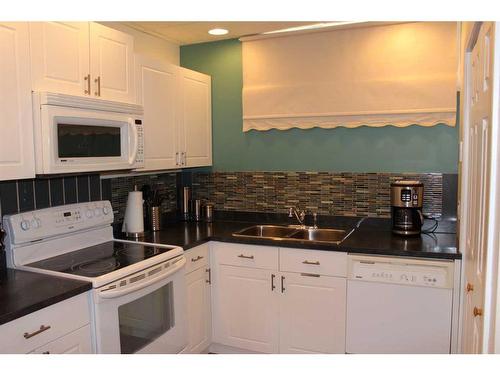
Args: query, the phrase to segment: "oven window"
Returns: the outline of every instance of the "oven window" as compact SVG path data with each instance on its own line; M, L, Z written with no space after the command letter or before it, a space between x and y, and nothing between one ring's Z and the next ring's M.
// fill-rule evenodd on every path
M121 131L120 127L102 126L94 126L57 123L58 139L58 150L59 158L73 158L96 157L121 157Z
M123 354L130 354L138 351L174 327L174 311L173 284L170 282L161 288L139 299L133 301L118 308L121 352Z

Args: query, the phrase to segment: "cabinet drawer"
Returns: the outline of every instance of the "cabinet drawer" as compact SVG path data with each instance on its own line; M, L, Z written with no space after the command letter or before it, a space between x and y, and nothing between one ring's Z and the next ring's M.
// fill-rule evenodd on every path
M262 246L251 245L232 243L214 243L214 248L215 263L220 264L265 269L278 270L278 257L279 251L278 247Z
M27 353L90 323L89 310L88 293L83 293L79 295L40 310L0 326L0 353ZM24 338L26 333L29 338ZM34 334L39 331L41 333Z
M280 271L317 274L331 276L335 276L346 277L347 273L347 253L302 249L280 248Z
M202 267L206 267L209 263L209 248L208 244L203 244L193 248L186 251L185 254L187 262L185 272L187 274Z
M90 324L83 327L34 350L29 354L92 354L91 335Z

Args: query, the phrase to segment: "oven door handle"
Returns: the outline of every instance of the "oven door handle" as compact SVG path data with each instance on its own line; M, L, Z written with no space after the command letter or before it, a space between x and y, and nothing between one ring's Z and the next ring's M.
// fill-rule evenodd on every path
M186 262L185 256L181 260L177 261L174 265L170 267L166 273L158 275L157 277L147 278L144 282L134 283L132 287L119 288L115 290L105 291L99 291L98 296L102 298L107 299L117 298L147 287L154 284L159 282L169 277L178 271L185 266Z
M129 136L129 141L132 137L133 139L133 145L132 153L129 159L129 165L133 166L138 152L138 143L139 145L138 138L138 133L137 128L135 124L134 119L129 119L129 129L131 133L131 136Z

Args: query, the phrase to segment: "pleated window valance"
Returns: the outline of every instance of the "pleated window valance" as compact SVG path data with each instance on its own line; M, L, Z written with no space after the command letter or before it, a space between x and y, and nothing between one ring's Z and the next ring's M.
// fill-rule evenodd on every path
M411 125L432 126L440 123L455 126L457 61L457 34L456 22L420 22L356 28L244 41L242 45L243 51L243 130L259 130L320 127L324 128L392 125L401 127Z

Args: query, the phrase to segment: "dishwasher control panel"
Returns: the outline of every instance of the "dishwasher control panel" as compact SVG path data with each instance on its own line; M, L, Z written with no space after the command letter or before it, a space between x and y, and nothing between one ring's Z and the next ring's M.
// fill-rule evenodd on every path
M441 261L430 261L381 257L371 257L351 256L349 262L349 279L371 282L378 282L405 285L442 288L452 288L453 282L453 262Z

